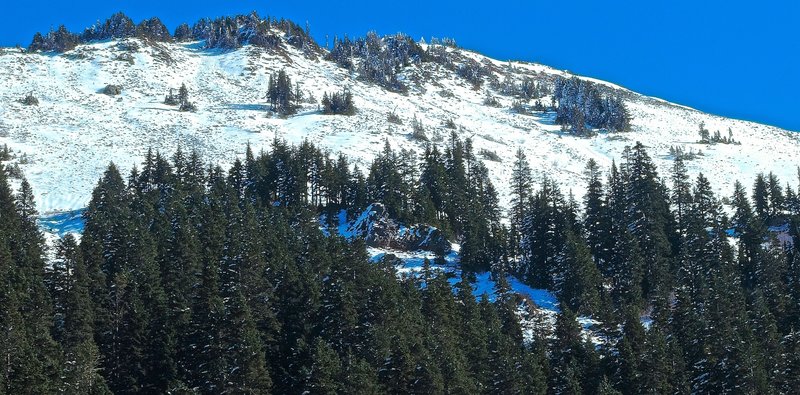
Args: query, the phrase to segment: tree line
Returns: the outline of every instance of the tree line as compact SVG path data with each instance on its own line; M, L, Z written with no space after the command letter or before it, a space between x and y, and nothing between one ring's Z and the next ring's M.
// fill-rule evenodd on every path
M185 155L179 150L170 160L158 154L148 154L142 166L125 177L111 163L95 188L85 215L85 229L79 241L70 234L57 242L51 266L43 259L44 245L30 188L26 181L15 196L11 192L3 169L0 173L0 310L2 369L0 393L75 393L437 393L516 392L545 386L544 358L524 343L516 312L518 300L501 278L494 303L485 296L477 301L467 279L461 281L455 294L445 276L427 265L419 277L400 277L391 263L370 263L363 242L323 236L319 224L318 206L345 207L357 201L350 191L369 191L372 184L355 172L356 187L324 190L311 187L319 175L306 173L306 161L321 158L309 143L292 148L277 140L269 152L236 161L229 171L203 163L196 154ZM333 178L349 183L348 171Z
M800 205L795 189L771 175L759 175L750 194L738 182L730 201L734 215L729 219L705 176L690 180L682 160L676 160L667 179L661 178L642 144L631 146L606 174L591 160L586 167L587 193L581 202L561 192L556 179L534 181L524 153L518 152L514 167L508 228L502 222L496 193L485 167L472 153L471 141L452 136L442 146L428 145L420 156L385 144L365 174L343 155L334 158L307 141L295 147L275 139L269 151L255 155L250 149L226 171L178 150L171 159L152 153L125 178L112 163L94 189L80 242L69 235L57 243L53 264L46 265L31 189L25 181L13 196L4 171L0 171L0 316L3 373L0 388L9 393L36 392L338 393L791 393L800 383L798 228ZM319 215L347 210L351 217L372 202L382 202L392 217L406 223L434 224L460 243L464 276L453 289L445 275L426 264L419 276L399 277L391 262L369 263L362 242L322 236ZM536 287L551 289L561 302L554 324L535 316L531 333L524 336L519 320L520 301L505 280L509 273ZM497 285L495 301L472 296L471 273L490 270ZM575 315L594 317L599 344L587 340ZM772 224L783 223L793 243L778 243L767 229Z
M28 47L28 51L57 52L61 53L74 49L78 44L114 39L138 38L156 42L183 42L205 40L205 48L236 49L247 43L261 48L276 49L281 46L281 38L285 39L291 46L310 53L319 50L319 47L310 35L308 30L287 19L262 18L255 12L245 15L212 19L208 18L201 19L191 26L185 23L178 26L172 35L158 17L146 19L137 24L129 17L120 11L103 22L98 22L80 33L72 33L63 25L45 34L37 32Z
M553 179L544 179L537 190L532 187L531 170L523 153L519 151L513 170L509 269L533 286L553 290L564 309L602 321L598 331L606 341L598 347L611 386L624 393L792 393L799 383L797 330L800 325L800 293L796 292L800 273L798 253L800 214L796 190L789 184L782 184L774 174L758 174L750 193L737 181L731 197L718 198L703 173L690 180L682 157L677 157L667 177L660 177L644 146L639 143L625 150L620 165L613 164L606 176L591 159L585 168L586 193L581 203L563 194ZM576 365L580 376L591 372L596 363L589 358ZM723 202L731 207L732 216L726 215Z

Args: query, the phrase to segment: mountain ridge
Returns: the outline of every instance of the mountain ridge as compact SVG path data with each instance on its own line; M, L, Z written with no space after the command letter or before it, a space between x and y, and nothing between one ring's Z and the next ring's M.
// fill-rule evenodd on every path
M420 152L426 141L416 140L411 126L417 121L429 140L443 144L450 132L473 139L476 150L501 161L485 160L499 187L502 202L508 201L507 181L515 150L522 146L539 178L546 176L559 178L567 190L582 195L582 170L587 159L595 159L603 168L620 159L625 147L639 140L647 145L663 173L669 169L671 147L704 154L689 162L690 173L704 172L723 196L730 195L735 178L750 180L779 154L788 161L799 159L800 139L790 131L753 122L725 118L641 94L609 82L578 76L620 96L632 116L630 132L618 133L596 131L592 137L575 137L562 130L552 111L517 114L510 109L521 100L496 88L506 80L529 80L552 91L553 80L574 75L534 62L503 62L469 50L441 45L453 60L455 71L434 62L413 63L395 70L398 81L408 84L408 92L398 93L362 78L355 66L349 70L325 59L331 52L320 46L318 56L310 56L306 50L289 44L290 37L279 35L278 50L245 43L237 49L206 48L206 41L172 43L136 38L108 39L80 44L62 54L30 53L8 48L0 50L1 82L0 101L7 104L0 111L0 142L20 153L15 160L32 183L42 212L72 210L86 207L93 183L110 160L128 172L149 147L168 155L180 146L185 150L196 150L207 159L226 163L243 154L247 142L256 150L264 149L275 136L296 143L308 138L334 153L345 152L364 168L385 139L394 147ZM265 98L269 76L284 69L309 100L301 104L297 115L285 118L271 115ZM319 101L323 95L348 87L353 93L358 111L352 117L321 115ZM165 94L185 83L199 111L184 114L162 103ZM699 144L698 126L703 123L709 131L731 132L740 145ZM469 63L486 66L476 85L459 75L459 66ZM25 106L18 101L31 92L39 98L39 106ZM121 85L122 93L113 97L100 93L106 85ZM795 178L795 169L775 169L781 179ZM402 124L387 122L389 113L398 115ZM553 94L545 94L538 100L549 103ZM499 107L483 104L492 98ZM433 44L416 44L427 51Z

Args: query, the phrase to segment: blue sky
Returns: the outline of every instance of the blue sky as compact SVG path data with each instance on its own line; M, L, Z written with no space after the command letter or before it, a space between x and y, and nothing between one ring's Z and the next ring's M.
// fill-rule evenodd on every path
M137 20L157 15L172 29L181 22L191 23L200 18L257 11L261 14L289 18L303 25L308 21L313 35L324 45L326 36L341 35L359 36L371 29L383 34L401 31L416 37L454 37L460 45L502 60L513 59L534 61L620 84L636 91L725 116L757 121L800 132L800 27L800 2L793 0L764 0L757 2L709 0L633 1L562 0L496 1L361 1L184 1L120 1L74 0L70 1L6 2L0 15L0 45L27 45L35 31L45 31L62 23L76 32L120 10Z

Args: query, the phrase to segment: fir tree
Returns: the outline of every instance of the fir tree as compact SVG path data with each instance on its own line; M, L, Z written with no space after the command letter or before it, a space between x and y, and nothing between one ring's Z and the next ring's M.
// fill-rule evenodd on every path
M100 360L99 350L94 341L94 323L93 308L88 286L89 279L75 238L68 233L56 246L56 261L53 266L51 284L55 286L51 291L57 311L57 320L55 332L61 334L58 338L64 351L63 391L70 393L84 392L94 394L110 393L99 370Z
M585 230L587 244L597 265L605 275L608 275L608 266L610 259L611 250L609 244L611 228L611 219L608 211L608 207L604 195L604 191L599 168L596 162L592 158L588 162L584 173L587 186L586 194L584 196L584 213L583 227Z
M510 240L512 253L516 254L520 240L519 233L522 229L523 225L523 219L527 212L526 208L529 203L529 199L531 192L532 177L530 168L526 157L521 147L517 149L512 175L511 183L512 187L511 194L510 221L511 223Z
M333 349L321 338L317 338L314 344L312 359L312 366L308 376L308 387L307 392L313 394L336 394L340 392L342 368L340 359Z

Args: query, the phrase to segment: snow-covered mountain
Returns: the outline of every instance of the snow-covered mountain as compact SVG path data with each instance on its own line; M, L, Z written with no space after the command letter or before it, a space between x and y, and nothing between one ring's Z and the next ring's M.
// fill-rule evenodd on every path
M248 45L235 50L204 49L202 43L149 43L135 38L85 44L63 54L29 53L12 48L0 49L0 142L23 154L15 157L36 192L40 212L78 209L87 206L94 183L111 160L125 172L141 161L149 147L169 155L178 147L199 151L205 159L225 164L244 154L246 142L255 150L266 149L276 136L295 143L307 139L333 152L343 152L365 166L387 138L393 147L421 151L424 143L411 137L413 117L419 119L429 137L448 136L451 130L445 123L452 119L460 136L472 138L476 152L483 150L497 154L495 158L484 160L505 203L507 194L515 150L522 146L536 175L552 175L562 186L580 196L583 189L582 169L591 157L605 168L620 157L625 146L640 141L648 147L663 176L667 175L672 159L668 151L673 145L705 154L687 162L691 173L703 172L722 195L729 195L736 178L749 185L757 172L773 171L783 180L793 180L798 170L787 163L797 163L800 155L800 134L761 124L724 118L635 93L606 82L591 80L619 93L633 118L630 133L602 133L588 139L561 133L552 113L525 115L510 111L513 100L484 84L478 89L451 70L430 61L406 67L400 75L409 92L396 93L358 79L357 75L320 56L312 56L286 44L279 52ZM333 92L349 86L359 112L352 116L321 115L318 104L306 103L297 115L285 119L269 114L265 97L270 74L282 69L318 102L325 92ZM467 50L447 47L457 60L473 59L493 72L497 79L528 77L540 82L552 82L554 76L569 76L566 72L538 64L494 60ZM176 89L184 82L198 108L193 114L162 104L170 88ZM710 131L731 132L740 145L727 144L699 145L698 126L702 121ZM122 93L114 97L99 92L108 84L121 85ZM19 101L32 91L39 100L38 106L26 106ZM400 115L402 125L386 121L389 113ZM496 98L501 106L484 105L487 94Z

